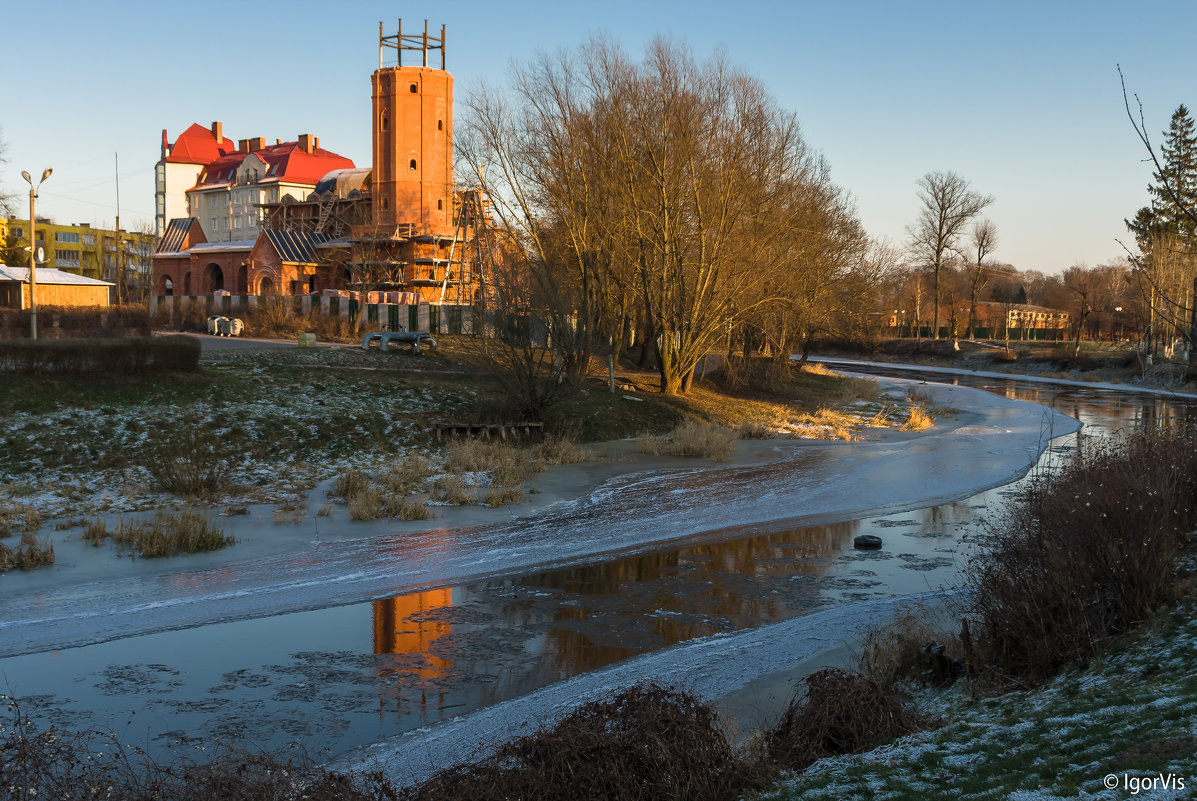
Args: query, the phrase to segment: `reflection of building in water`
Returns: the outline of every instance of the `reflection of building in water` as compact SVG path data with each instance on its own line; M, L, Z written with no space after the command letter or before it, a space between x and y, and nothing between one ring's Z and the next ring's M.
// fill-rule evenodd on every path
M380 671L380 678L397 679L402 684L408 684L414 678L419 685L419 705L426 709L431 701L436 708L443 703L443 691L434 691L429 699L429 688L435 680L447 675L452 665L451 661L436 654L433 649L436 641L450 632L452 626L437 612L452 607L452 591L446 588L408 594L373 602L373 648L375 654L393 654L399 657L391 666ZM386 699L379 697L379 715L383 712ZM400 698L396 694L395 699L398 708Z
M856 520L736 540L695 545L686 549L625 557L613 561L559 570L515 580L514 585L552 590L553 597L569 597L574 603L554 607L540 670L564 678L662 647L727 630L787 619L806 603L795 599L809 591L791 580L798 575L818 576L829 570L832 558L847 549L861 522ZM517 617L526 625L528 612L525 601L506 605L501 614L510 621Z

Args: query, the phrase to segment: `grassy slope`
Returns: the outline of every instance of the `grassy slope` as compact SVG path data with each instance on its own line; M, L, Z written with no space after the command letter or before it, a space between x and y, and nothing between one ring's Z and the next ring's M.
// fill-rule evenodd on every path
M429 430L432 420L475 420L502 401L502 391L494 380L444 355L363 352L356 348L219 351L204 353L201 374L107 381L10 376L0 383L0 503L32 504L48 518L71 510L75 514L155 508L171 500L153 492L140 455L168 440L181 425L200 430L229 460L228 480L234 491L216 502L289 501L316 482L354 467L375 471L411 449L429 451L436 447ZM827 375L801 376L791 391L760 401L722 395L706 384L686 398L665 398L651 391L610 393L599 379L555 409L549 421L574 432L582 441L598 441L668 431L684 418L697 417L733 425L747 415L786 417L842 405L854 395L843 390L854 382ZM648 375L633 380L646 391L654 383ZM452 337L440 354L454 355Z
M1111 773L1142 777L1173 774L1183 779L1187 792L1150 797L1186 797L1197 784L1197 673L1197 596L1192 594L1144 630L1087 665L1079 665L1040 689L973 701L960 685L945 693L922 695L920 706L948 721L944 728L907 737L864 755L823 760L779 791L764 796L778 801L832 798L924 799L932 797L989 798L1076 798L1103 794L1102 779ZM1109 797L1128 797L1129 790L1121 790Z

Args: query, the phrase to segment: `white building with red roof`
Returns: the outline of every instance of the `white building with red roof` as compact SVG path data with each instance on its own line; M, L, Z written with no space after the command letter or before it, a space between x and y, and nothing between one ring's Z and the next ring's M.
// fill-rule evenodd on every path
M295 141L267 145L262 137L239 141L236 151L213 159L201 168L193 186L186 191L187 206L184 215L199 220L208 242L231 242L257 239L261 214L260 204L284 202L288 195L296 201L306 200L321 177L334 170L355 168L351 160L319 147L319 137L304 133Z
M188 217L186 192L196 184L202 169L214 161L235 152L237 148L234 141L223 136L222 123L216 120L209 129L194 123L180 134L173 144L169 141L166 128L162 132L161 157L156 166L156 206L155 219L156 235L161 236L171 219Z

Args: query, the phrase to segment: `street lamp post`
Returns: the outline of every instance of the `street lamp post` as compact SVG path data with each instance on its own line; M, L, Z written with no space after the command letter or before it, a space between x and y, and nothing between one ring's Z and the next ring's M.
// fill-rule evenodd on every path
M36 252L35 219L35 201L39 187L52 173L52 168L46 168L36 186L32 183L31 174L27 171L22 171L22 176L30 186L29 201L30 263L30 325L31 339L37 340L36 274L36 263L38 256Z

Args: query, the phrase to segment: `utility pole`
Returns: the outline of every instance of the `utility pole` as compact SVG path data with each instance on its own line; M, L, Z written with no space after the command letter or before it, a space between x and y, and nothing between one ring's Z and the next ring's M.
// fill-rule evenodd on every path
M46 168L36 186L33 183L29 171L23 171L22 176L30 186L29 202L30 248L30 331L32 340L37 340L36 281L36 262L38 258L35 231L35 201L39 187L52 173L52 168Z
M115 269L116 297L117 305L123 305L125 298L124 278L122 266L123 252L119 208L119 155L114 153L115 186L116 190L116 218L115 222L116 234L116 265Z

